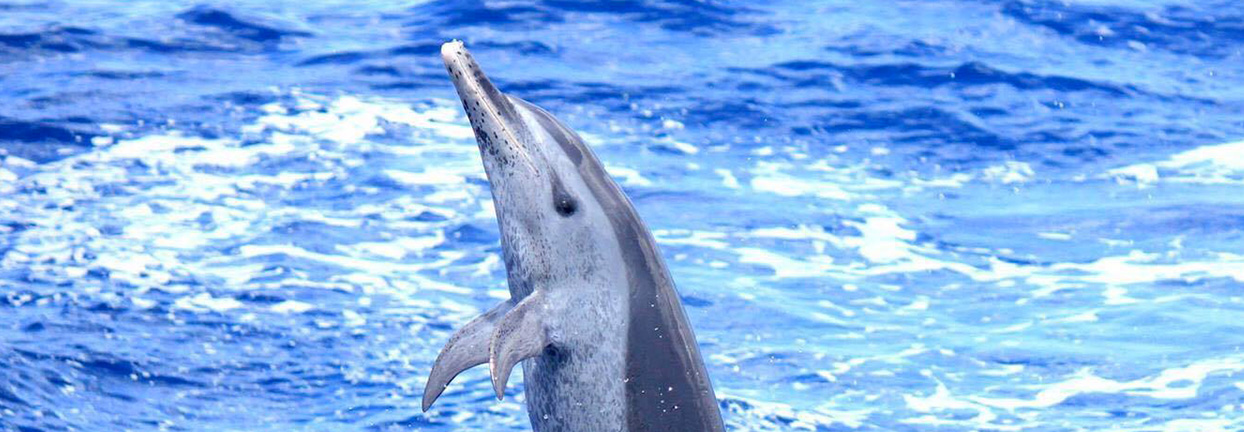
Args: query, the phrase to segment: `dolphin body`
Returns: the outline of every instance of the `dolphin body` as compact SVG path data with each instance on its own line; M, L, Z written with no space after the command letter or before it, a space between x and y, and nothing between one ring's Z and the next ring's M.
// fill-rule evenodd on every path
M543 109L497 90L460 41L443 44L441 54L473 128L494 199L511 298L466 324L451 337L435 362L425 388L422 410L426 411L458 373L487 362L496 396L501 399L506 381L515 363L523 366L529 415L535 431L723 431L723 421L701 355L670 275L650 233L627 198L583 140Z

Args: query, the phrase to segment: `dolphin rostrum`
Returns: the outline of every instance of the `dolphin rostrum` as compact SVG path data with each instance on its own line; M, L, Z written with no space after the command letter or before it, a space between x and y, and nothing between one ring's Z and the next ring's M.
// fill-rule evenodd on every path
M443 44L441 54L474 131L494 201L511 298L468 323L452 336L434 363L422 398L426 411L458 373L487 362L496 396L500 399L513 366L522 363L530 419L535 431L723 431L721 413L695 339L670 275L652 236L629 201L581 138L545 110L497 90L459 40Z

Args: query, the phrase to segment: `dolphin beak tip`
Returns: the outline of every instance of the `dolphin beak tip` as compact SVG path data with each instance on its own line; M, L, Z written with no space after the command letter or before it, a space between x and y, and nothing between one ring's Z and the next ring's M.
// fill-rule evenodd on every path
M441 48L441 55L444 62L449 63L457 56L465 52L464 43L459 40L455 39L451 41L444 43Z

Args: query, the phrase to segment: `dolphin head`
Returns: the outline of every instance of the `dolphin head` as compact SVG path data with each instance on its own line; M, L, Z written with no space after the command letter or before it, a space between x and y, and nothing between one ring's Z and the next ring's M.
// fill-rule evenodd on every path
M518 98L502 94L483 72L460 41L443 44L441 54L474 132L489 182L501 233L502 246L512 295L523 298L534 288L578 275L603 259L598 251L585 245L601 244L612 231L607 225L609 220L588 182L599 182L584 176L584 172L603 172L603 170L581 171L581 164L599 164L579 137L546 111Z

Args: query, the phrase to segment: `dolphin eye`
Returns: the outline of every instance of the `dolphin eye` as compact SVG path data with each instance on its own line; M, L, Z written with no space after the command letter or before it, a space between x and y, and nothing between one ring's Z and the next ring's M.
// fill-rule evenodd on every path
M555 175L551 180L553 203L555 209L558 214L563 217L569 217L573 215L577 212L577 202L570 193L568 193L560 178Z
M577 209L577 204L575 200L569 196L560 194L554 197L554 205L557 213L563 217L569 217L576 213Z

